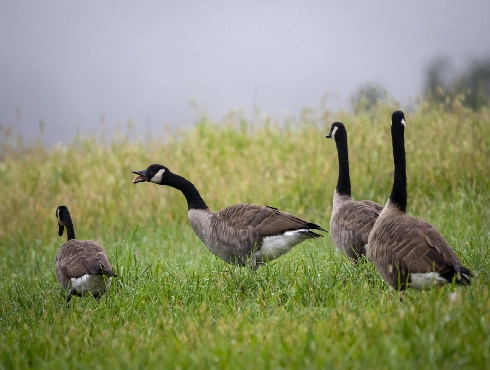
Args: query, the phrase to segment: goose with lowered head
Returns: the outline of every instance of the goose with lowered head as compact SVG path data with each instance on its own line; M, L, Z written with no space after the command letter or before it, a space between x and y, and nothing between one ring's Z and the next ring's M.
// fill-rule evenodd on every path
M79 240L75 239L75 232L69 210L66 206L59 206L56 211L59 229L59 236L62 236L65 228L67 229L67 240L59 249L56 255L55 264L55 271L57 279L63 289L68 289L66 300L70 302L72 295L81 296L90 293L97 298L104 294L107 289L111 284L112 277L116 276L108 259L104 248L94 241L88 240Z

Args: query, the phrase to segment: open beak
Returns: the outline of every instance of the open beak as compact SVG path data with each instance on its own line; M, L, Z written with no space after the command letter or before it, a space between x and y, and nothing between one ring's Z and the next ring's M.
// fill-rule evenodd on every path
M132 171L132 173L139 175L137 176L133 179L133 183L136 184L136 183L148 181L147 177L146 176L146 170L143 170L139 171Z

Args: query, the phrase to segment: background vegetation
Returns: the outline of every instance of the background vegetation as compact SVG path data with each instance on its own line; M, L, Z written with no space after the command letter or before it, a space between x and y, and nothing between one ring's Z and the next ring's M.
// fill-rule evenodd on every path
M485 106L474 113L456 97L437 105L423 104L412 112L407 112L406 140L409 201L408 212L436 225L463 261L480 275L473 287L447 287L426 292L406 292L402 303L399 294L388 287L368 261L355 266L336 252L329 237L303 243L287 255L254 272L223 263L206 250L188 225L185 198L174 189L148 184L132 185L132 171L158 162L193 181L213 211L240 202L267 204L295 214L328 228L337 173L336 145L324 138L334 120L342 120L348 129L353 192L356 199L371 199L383 204L389 195L393 171L389 122L395 103L376 104L352 114L305 111L298 121L283 126L267 119L257 124L232 112L217 124L203 117L192 130L176 133L165 142L157 137L138 138L117 137L110 142L101 137L76 138L70 145L47 148L40 145L25 146L4 130L0 158L0 369L27 368L270 368L489 368L490 356L490 302L489 298L490 244L490 110ZM75 298L67 309L54 274L54 255L65 239L58 237L55 210L61 203L70 207L78 238L96 240L104 245L118 275L110 291L99 302L91 298Z
M439 56L431 61L427 67L424 74L424 104L439 105L447 110L451 110L454 108L458 111L461 104L467 108L475 111L490 106L490 57L479 59L471 58L463 70L456 70L450 58L446 56ZM361 86L351 99L351 105L353 112L357 113L375 108L379 101L385 101L390 99L386 89L377 83L366 84ZM456 100L459 104L453 104ZM421 103L417 101L412 103Z
M464 97L462 102L465 106L474 110L478 110L490 104L490 58L476 59L471 60L469 64L464 71L457 73L453 72L453 67L449 58L445 57L439 57L432 61L428 67L426 72L425 85L425 99L437 103L443 103L448 99L454 98L459 95Z

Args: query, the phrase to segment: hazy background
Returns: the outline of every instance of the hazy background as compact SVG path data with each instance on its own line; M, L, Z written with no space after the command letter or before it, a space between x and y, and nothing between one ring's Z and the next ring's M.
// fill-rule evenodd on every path
M70 141L77 131L86 134L100 129L102 120L106 129L131 122L138 132L160 135L162 126L179 127L191 126L199 112L207 112L211 118L218 119L232 109L238 109L251 117L259 106L261 114L269 114L275 119L298 115L303 107L318 107L326 93L330 95L326 105L331 109L349 108L350 99L360 87L375 83L387 89L390 95L406 106L422 94L427 65L437 57L447 56L455 69L463 69L470 61L490 55L490 1L449 1L445 0L404 2L384 1L156 1L140 2L11 1L1 0L0 9L0 125L12 127L26 139L40 137L40 120L44 128L43 141L49 143Z

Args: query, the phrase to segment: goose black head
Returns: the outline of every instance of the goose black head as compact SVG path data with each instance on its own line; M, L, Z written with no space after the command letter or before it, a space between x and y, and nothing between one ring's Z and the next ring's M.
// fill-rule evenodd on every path
M59 233L58 231L59 236L62 236L64 231L65 223L63 220L66 220L67 216L69 217L69 212L67 207L63 205L64 206L59 206L56 210L56 215L58 223L59 229Z
M134 171L131 172L137 175L133 180L134 184L141 182L152 182L156 184L164 185L167 175L171 173L165 166L158 164L152 164L146 170Z
M341 139L346 138L347 134L344 124L341 122L334 122L331 127L331 128L330 132L326 135L326 138L330 138L334 140L335 141L337 141Z
M393 128L399 128L403 127L404 130L406 127L405 117L403 112L401 111L394 111L392 115L392 124Z

